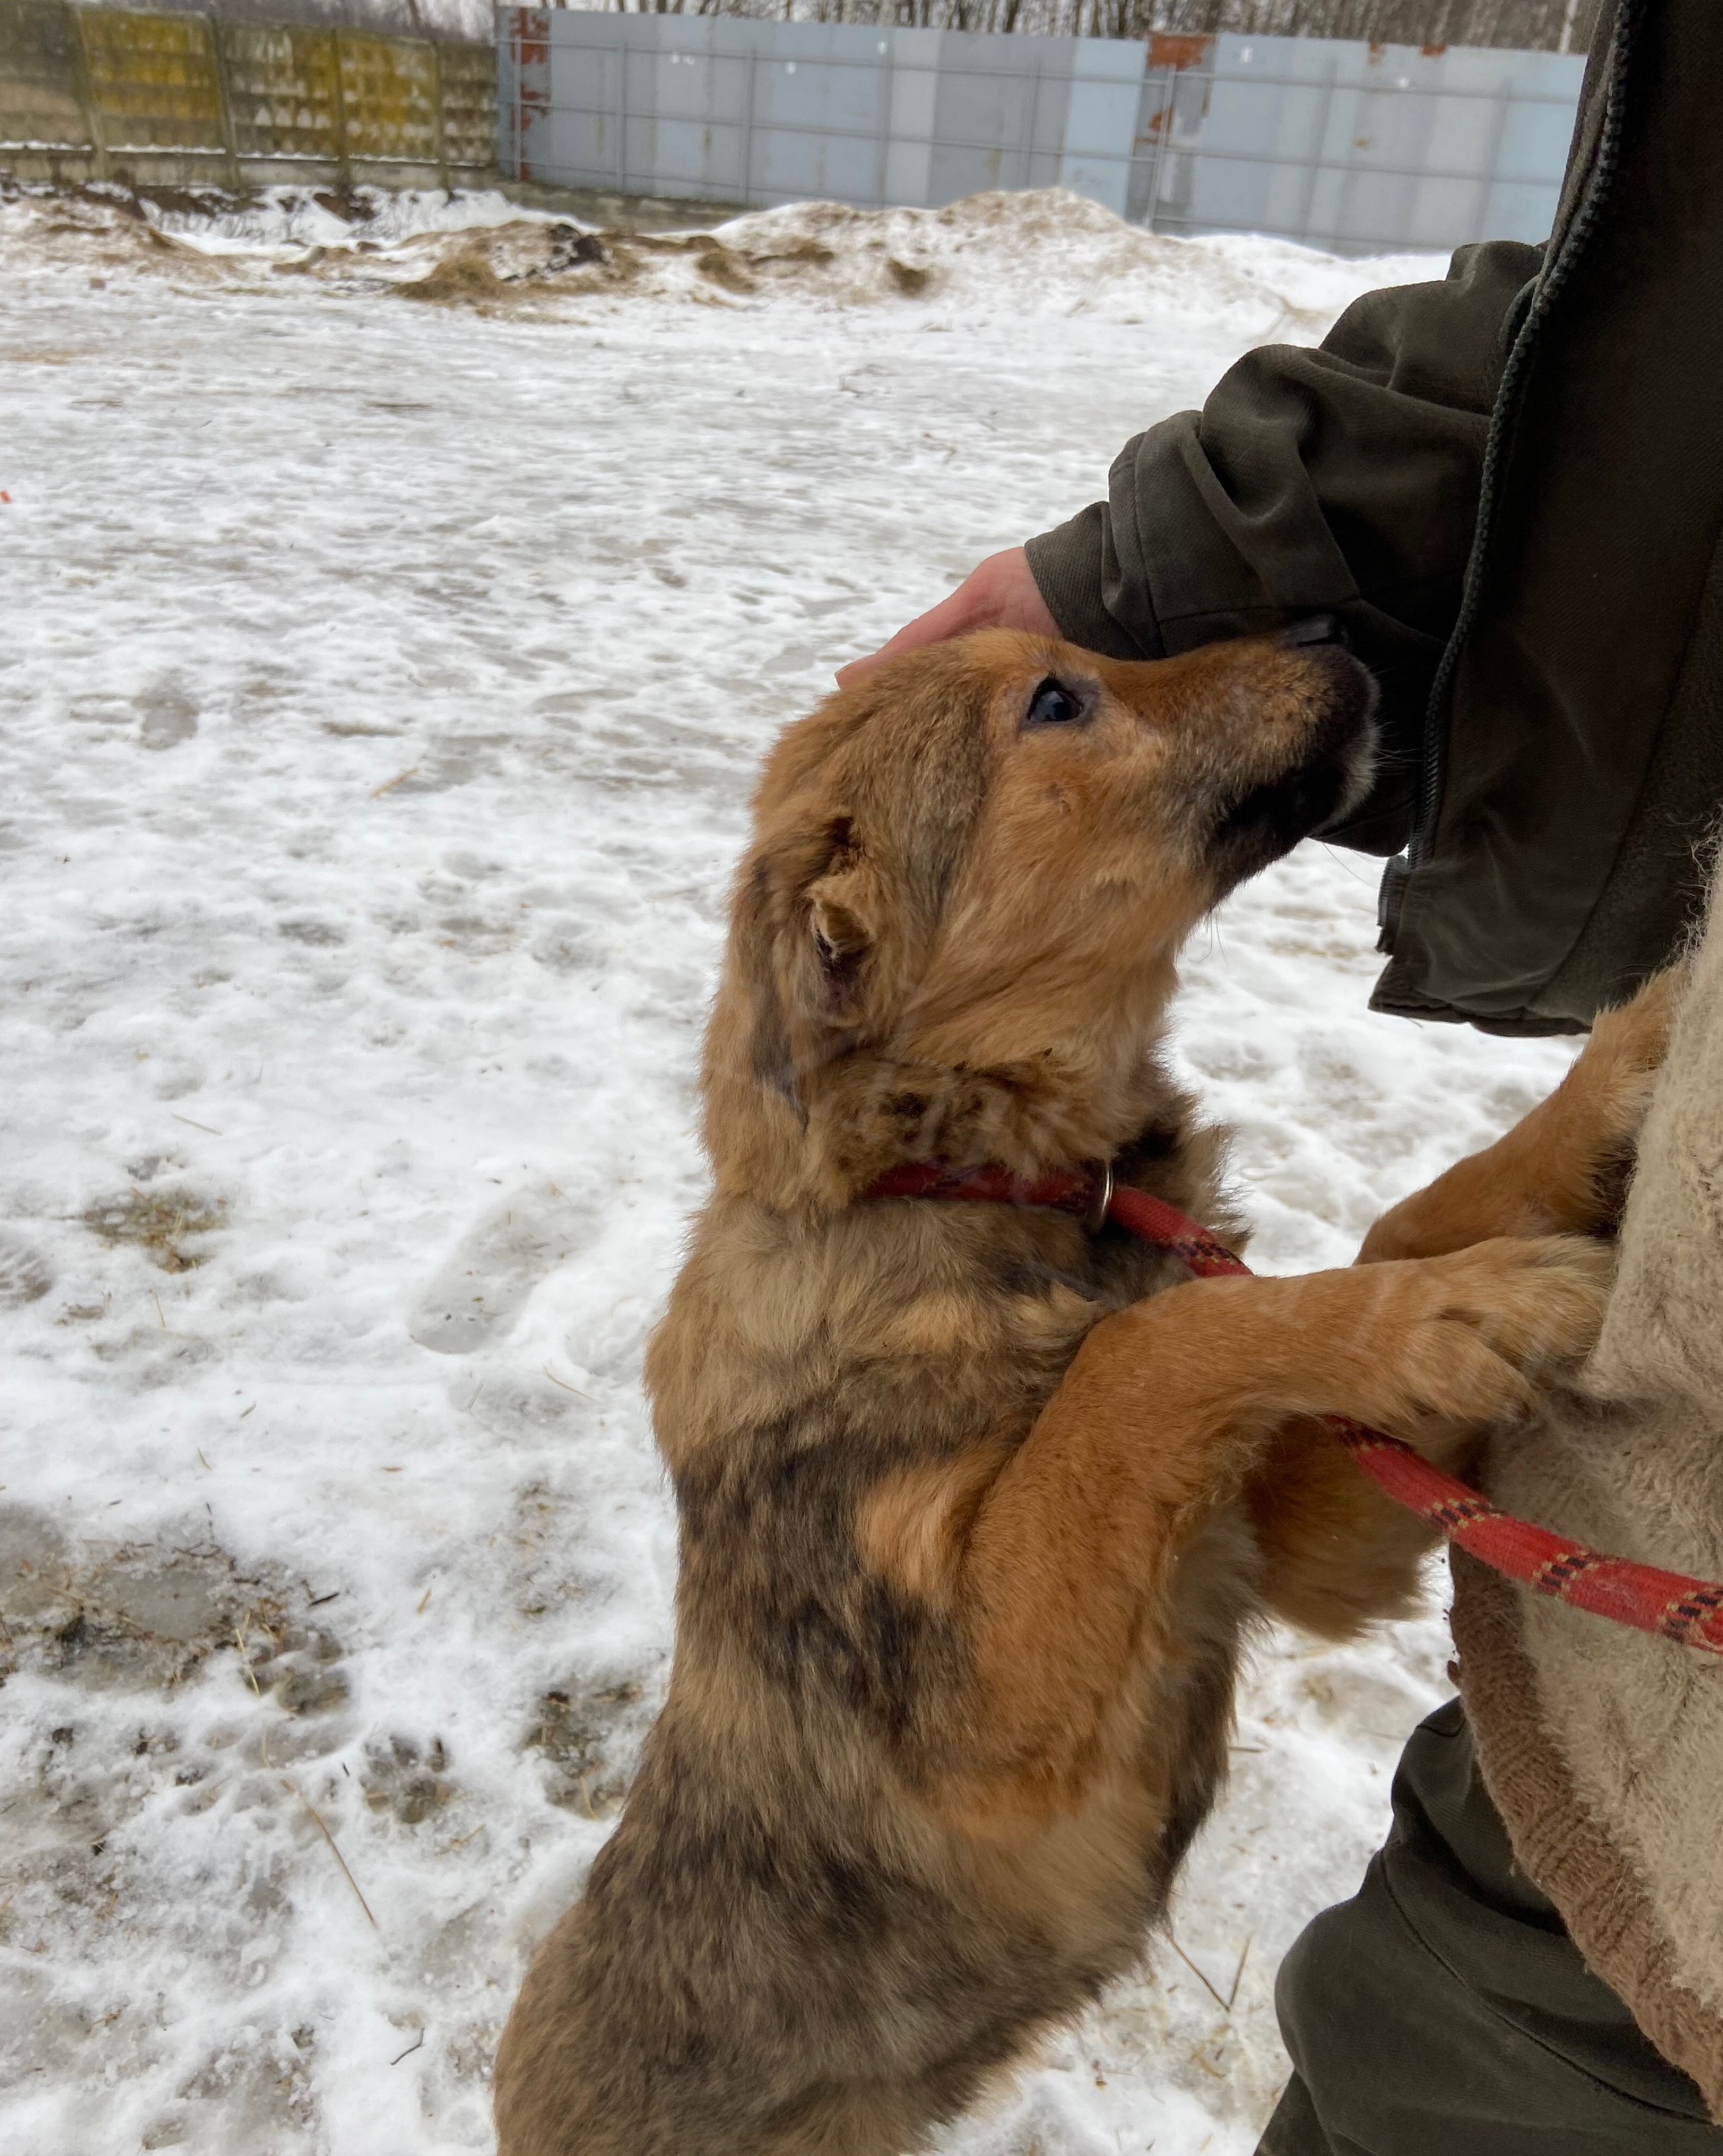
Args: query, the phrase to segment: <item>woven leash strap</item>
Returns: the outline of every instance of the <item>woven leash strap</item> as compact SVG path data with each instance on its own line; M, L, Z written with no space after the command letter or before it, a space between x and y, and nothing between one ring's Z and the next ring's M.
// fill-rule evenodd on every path
M1600 1617L1715 1654L1723 1655L1723 1585L1614 1557L1501 1511L1458 1479L1438 1468L1403 1442L1337 1415L1323 1421L1389 1497L1415 1512L1481 1562L1534 1590ZM963 1176L918 1165L893 1171L870 1188L868 1197L928 1196L1046 1206L1081 1213L1095 1187L1088 1176L1061 1176L1028 1186L990 1166ZM1169 1251L1198 1277L1249 1275L1251 1269L1186 1214L1149 1193L1122 1187L1111 1190L1105 1217L1145 1241Z

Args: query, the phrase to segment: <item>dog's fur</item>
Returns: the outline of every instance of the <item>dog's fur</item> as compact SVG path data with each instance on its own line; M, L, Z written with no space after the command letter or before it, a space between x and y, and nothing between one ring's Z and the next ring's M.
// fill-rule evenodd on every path
M1217 1184L1218 1147L1156 1054L1180 942L1224 892L1355 799L1369 775L1370 684L1338 650L1264 638L1151 665L1115 664L1049 640L995 631L895 661L785 733L766 768L708 1044L703 1084L714 1189L648 1360L648 1381L681 1520L677 1642L670 1691L618 1828L528 1975L498 2055L496 2106L505 2156L897 2156L960 2111L1042 2031L1137 1958L1222 1774L1240 1638L1267 1612L1338 1638L1408 1601L1427 1537L1304 1417L1338 1410L1453 1458L1487 1425L1529 1411L1529 1370L1578 1355L1594 1336L1609 1262L1595 1229L1662 1043L1657 996L1599 1033L1562 1091L1501 1143L1379 1223L1357 1268L1293 1279L1186 1280L1167 1255L1055 1212L861 1195L894 1162L999 1163L1024 1176L1100 1160L1238 1241Z

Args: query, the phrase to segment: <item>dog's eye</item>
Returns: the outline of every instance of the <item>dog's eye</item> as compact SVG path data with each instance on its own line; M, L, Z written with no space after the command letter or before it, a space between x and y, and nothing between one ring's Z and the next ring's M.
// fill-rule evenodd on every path
M1080 721L1086 716L1083 698L1055 678L1050 677L1041 682L1033 693L1024 722L1028 726L1068 725Z

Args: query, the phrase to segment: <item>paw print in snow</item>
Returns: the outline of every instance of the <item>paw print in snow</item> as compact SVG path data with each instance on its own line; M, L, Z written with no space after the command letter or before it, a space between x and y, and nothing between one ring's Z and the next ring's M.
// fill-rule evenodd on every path
M445 1772L449 1760L441 1738L433 1738L423 1752L416 1739L397 1735L367 1744L366 1763L359 1776L366 1803L374 1812L388 1812L400 1824L410 1826L422 1824L448 1802L453 1788Z

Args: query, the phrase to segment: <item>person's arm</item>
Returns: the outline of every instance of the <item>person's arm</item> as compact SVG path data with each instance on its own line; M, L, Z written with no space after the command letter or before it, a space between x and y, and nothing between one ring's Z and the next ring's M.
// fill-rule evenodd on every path
M1153 658L1319 613L1333 613L1382 686L1383 774L1370 799L1337 838L1386 853L1402 844L1430 681L1456 609L1473 529L1487 419L1513 302L1538 271L1540 251L1514 242L1462 248L1444 281L1374 291L1354 303L1319 348L1265 347L1247 355L1222 378L1201 412L1177 414L1130 442L1112 467L1108 498L1021 549L993 557L947 600L893 639L891 652L989 624L1058 629L1070 640L1121 658Z

